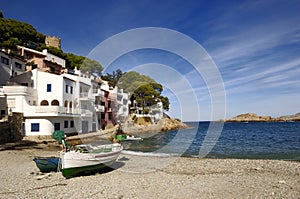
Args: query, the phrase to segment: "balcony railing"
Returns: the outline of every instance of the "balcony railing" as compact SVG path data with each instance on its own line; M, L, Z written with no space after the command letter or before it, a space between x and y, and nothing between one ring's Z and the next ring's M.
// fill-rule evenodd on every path
M67 107L57 106L36 106L35 109L35 113L46 113L63 114L78 114L78 110L76 109L68 109Z
M95 105L95 108L96 112L104 112L105 111L105 107L101 105Z
M84 116L92 116L92 111L88 109L81 109L81 115Z
M88 93L89 92L83 92L81 93L80 94L80 98L87 98L89 96Z
M97 96L104 97L104 91L103 91L99 89L93 89L93 96Z
M22 86L5 86L3 87L2 88L2 92L7 93L25 93L23 94L27 93L26 94L34 95L36 94L36 90L30 87Z
M91 95L90 96L88 92L83 92L79 94L80 98L80 100L93 100L94 99Z

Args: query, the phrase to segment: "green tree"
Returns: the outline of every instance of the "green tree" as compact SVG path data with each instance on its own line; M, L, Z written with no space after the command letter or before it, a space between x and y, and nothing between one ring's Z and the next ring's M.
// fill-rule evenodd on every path
M55 47L49 46L44 45L46 44L40 44L36 49L36 50L41 51L45 49L47 49L48 52L59 57L64 58L66 57L65 53L60 49L59 49Z
M167 110L168 112L169 108L170 103L168 98L166 97L161 96L159 97L163 105L163 109Z
M37 32L35 28L31 25L27 23L22 22L12 19L5 19L0 17L0 46L6 48L15 48L15 45L21 45L25 46L27 45L29 41L38 42L38 43L42 41L44 37L44 35L42 34ZM17 38L17 40L15 39L10 39L13 38Z
M139 105L143 107L147 106L151 106L157 103L157 100L160 99L163 104L163 108L166 110L169 110L169 101L167 97L161 96L161 92L163 91L163 86L148 76L142 75L137 72L133 71L128 72L124 73L119 69L117 71L113 71L112 74L107 73L106 75L101 77L104 80L108 81L111 87L112 86L116 86L120 89L122 89L126 92L132 94L130 95L134 95L135 100L139 103Z
M73 69L76 67L79 68L82 64L85 58L83 56L79 56L71 53L66 53L65 55L66 63L67 67Z
M121 77L126 73L123 73L120 69L116 69L118 70L112 72L112 74L107 73L106 75L101 77L103 80L108 81L109 85L113 87L114 87L118 84L119 84L123 83L118 81L122 78Z
M98 61L87 58L85 58L80 67L79 66L80 70L88 72L92 74L96 74L97 76L101 76L103 68L102 66Z

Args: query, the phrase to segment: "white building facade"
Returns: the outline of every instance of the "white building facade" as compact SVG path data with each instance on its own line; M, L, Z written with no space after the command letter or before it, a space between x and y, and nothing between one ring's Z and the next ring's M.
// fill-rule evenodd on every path
M3 51L0 51L0 86L4 86L9 79L14 76L16 76L25 72L26 68L25 63L25 61L20 58L13 56Z
M0 110L9 110L13 113L23 113L23 126L22 124L23 135L29 136L34 135L52 135L53 132L57 130L63 130L67 134L72 134L94 132L100 128L100 120L98 112L100 112L105 109L99 105L95 106L95 98L101 96L101 92L93 92L93 88L98 89L99 84L91 78L84 77L77 74L66 74L58 75L40 71L38 68L11 79L17 85L11 86L4 86L0 88Z

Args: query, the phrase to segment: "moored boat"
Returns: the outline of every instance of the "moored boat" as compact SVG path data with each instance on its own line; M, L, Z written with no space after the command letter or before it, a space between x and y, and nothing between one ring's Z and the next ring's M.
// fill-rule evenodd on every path
M111 165L116 161L120 154L123 148L120 144L116 143L112 144L99 145L95 146L90 144L77 145L75 150L73 150L66 152L61 152L61 160L62 166L61 170L64 177L69 178L77 176L83 174L95 172L100 170Z
M41 172L45 172L58 171L60 167L60 158L56 157L34 157L33 160L36 164L36 165L39 169Z

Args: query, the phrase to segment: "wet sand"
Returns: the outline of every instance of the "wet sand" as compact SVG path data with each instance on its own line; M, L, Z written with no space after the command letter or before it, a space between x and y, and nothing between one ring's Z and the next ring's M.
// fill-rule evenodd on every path
M122 153L117 161L112 168L108 168L97 174L66 179L59 173L54 172L45 174L40 173L32 160L34 156L59 156L59 147L51 146L45 144L29 145L27 146L13 147L0 151L0 198L300 198L300 162L272 160L210 159L185 158L165 157L150 157L136 156Z

